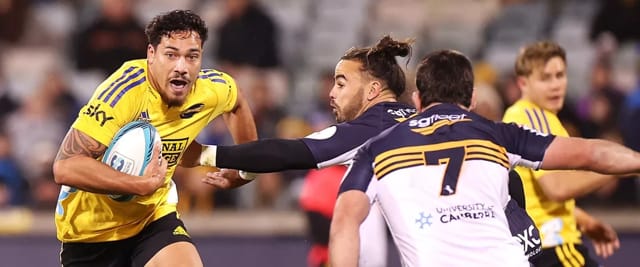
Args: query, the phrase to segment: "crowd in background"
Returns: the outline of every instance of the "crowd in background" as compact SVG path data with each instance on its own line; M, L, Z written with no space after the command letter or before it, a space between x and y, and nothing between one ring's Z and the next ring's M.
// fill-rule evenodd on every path
M455 48L470 56L475 65L476 88L480 100L477 112L493 120L500 120L505 108L520 97L512 66L519 47L532 40L551 39L558 41L568 51L569 92L565 107L558 115L572 136L610 139L640 151L640 87L639 78L640 0L448 0L254 0L195 0L181 1L159 0L0 0L0 207L25 206L36 209L53 209L60 189L53 181L51 166L64 133L100 81L127 60L146 57L145 23L157 13L176 8L193 9L207 20L211 38L206 45L203 67L220 69L232 75L249 101L254 114L260 138L297 138L332 124L334 119L328 104L328 93L333 85L333 66L348 47L369 43L387 32L395 38L416 38L412 61L406 63L409 85L413 66L426 51L441 48ZM299 196L307 171L294 171L264 174L247 186L231 191L218 191L199 182L206 169L178 169L175 176L181 199L181 211L211 212L215 208L260 208L290 210L299 208ZM622 179L607 185L588 196L577 200L583 205L627 206L640 204L640 183L638 179ZM199 137L200 142L210 144L231 144L222 121L214 121Z

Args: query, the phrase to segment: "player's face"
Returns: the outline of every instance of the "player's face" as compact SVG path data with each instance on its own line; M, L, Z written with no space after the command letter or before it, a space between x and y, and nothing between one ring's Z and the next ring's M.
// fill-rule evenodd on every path
M155 48L149 44L147 52L147 58L149 67L151 83L160 94L164 102L170 106L179 106L183 104L194 84L201 67L202 47L202 43L199 34L194 32L175 32L167 36L163 36L160 43Z
M523 77L519 82L522 87L523 96L537 105L543 108L555 113L559 112L563 105L566 93L567 86L566 67L565 62L559 57L552 58L543 65L534 68L532 74L527 77Z
M360 115L363 111L365 100L365 86L368 79L365 77L365 73L360 70L362 65L359 62L350 60L342 60L336 65L334 79L334 85L329 94L331 107L337 122L351 121Z

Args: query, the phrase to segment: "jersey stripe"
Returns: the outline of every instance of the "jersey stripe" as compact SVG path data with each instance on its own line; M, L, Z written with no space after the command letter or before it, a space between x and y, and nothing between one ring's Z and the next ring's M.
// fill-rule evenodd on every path
M529 120L531 130L532 129L536 129L535 126L535 122L534 124L533 119L528 109L526 109L524 110Z
M132 71L137 68L132 66L125 70L121 76L117 79L112 82L108 87L101 92L97 99L99 100L103 97L105 93L111 89L114 85L115 84L119 82L123 79Z
M502 166L508 170L510 167L505 148L487 140L475 139L470 140L452 141L443 143L426 145L403 147L386 151L375 157L374 164L374 172L379 179L394 170L425 164L424 152L434 151L458 147L465 147L465 153L464 160L483 160L493 162Z
M569 249L569 244L566 243L561 245L563 253L564 253L565 257L572 265L577 267L582 266L578 262L574 257Z
M121 91L118 94L113 100L110 104L111 107L114 107L124 94L129 91L129 90L146 81L146 77L143 76L143 77L131 83Z
M540 132L545 133L549 133L544 131L546 130L543 127L542 122L539 115L537 110L535 109L532 110L535 116L538 123L539 128L538 129Z
M540 111L542 115L542 117L544 121L545 125L547 129L547 133L551 134L551 130L549 124L549 123L545 114L544 110L540 109Z
M411 131L421 134L425 135L429 135L436 131L439 128L443 126L451 125L455 123L462 122L467 122L472 120L470 119L463 119L459 120L442 120L437 122L432 125L426 127L414 129L411 129Z
M584 266L585 262L585 260L584 256L580 252L575 249L575 244L571 243L569 244L568 245L569 249L572 255L577 259L580 266Z
M140 69L134 73L130 75L124 80L118 83L106 96L103 100L104 103L108 103L108 102L113 94L120 89L123 85L136 78L142 74L144 73L144 69Z
M573 267L573 266L566 258L562 250L561 246L556 246L555 249L556 255L561 263L562 263L563 267Z

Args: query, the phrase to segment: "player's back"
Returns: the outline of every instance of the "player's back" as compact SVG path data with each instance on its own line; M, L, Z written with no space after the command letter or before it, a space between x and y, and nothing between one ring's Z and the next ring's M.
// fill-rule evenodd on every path
M373 172L377 182L373 184L376 197L384 213L404 263L410 266L529 266L519 243L511 236L504 210L509 198L507 186L508 182L509 158L503 141L499 139L504 133L494 129L493 123L453 105L441 104L430 109L385 132L381 137L373 140L369 146L374 163Z

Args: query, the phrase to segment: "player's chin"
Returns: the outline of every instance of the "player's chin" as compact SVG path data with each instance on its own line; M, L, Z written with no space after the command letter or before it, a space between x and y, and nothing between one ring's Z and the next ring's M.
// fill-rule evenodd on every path
M168 98L166 101L169 106L180 106L184 103L186 99L186 95L175 95L171 94L173 95L168 96Z

